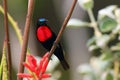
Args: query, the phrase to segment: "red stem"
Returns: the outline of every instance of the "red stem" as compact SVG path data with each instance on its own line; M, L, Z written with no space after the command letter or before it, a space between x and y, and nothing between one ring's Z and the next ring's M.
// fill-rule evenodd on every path
M7 58L8 66L8 76L9 80L12 80L12 68L11 55L11 50L9 37L9 33L8 22L7 9L7 0L3 0L4 14L4 20L5 34L5 39L7 43L7 52L8 50L7 56L8 60Z
M51 57L53 53L56 48L56 47L60 40L64 30L65 30L65 28L72 14L74 9L77 2L77 0L74 0L70 9L64 21L60 30L54 43L50 51L49 60L50 58Z
M29 0L28 5L28 9L26 19L25 28L24 32L23 41L21 53L21 57L20 60L18 73L23 73L24 71L23 61L24 62L25 62L27 49L28 41L29 32L31 19L32 18L32 14L34 5L34 1L36 0ZM22 78L17 77L17 80L22 80Z

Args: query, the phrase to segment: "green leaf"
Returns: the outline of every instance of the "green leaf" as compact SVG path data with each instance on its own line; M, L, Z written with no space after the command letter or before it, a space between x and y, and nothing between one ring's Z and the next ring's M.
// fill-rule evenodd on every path
M115 14L116 17L119 21L120 17L120 8L116 8L118 9L115 9L114 13L115 11Z
M115 54L116 57L117 55L119 62L120 60L120 51L116 51L114 54Z
M108 74L107 72L106 79L104 80L113 80L113 75L109 72Z
M0 80L3 80L1 79L2 77L3 67L2 63L3 65L3 58L2 58L0 66Z
M102 37L97 37L96 40L96 45L100 47L100 48L104 48L108 43L110 39L110 36L105 34L105 35L100 36Z
M112 60L113 59L113 55L111 51L110 50L106 50L101 52L103 53L100 58L103 60Z
M84 9L86 10L91 9L92 9L94 5L94 1L92 0L78 0L79 5Z
M88 64L84 64L80 65L77 69L78 72L83 75L90 74L92 73L93 75L93 71L94 72L92 67Z
M92 45L88 47L90 48L87 50L92 51L99 49L100 48L96 45Z
M114 34L120 33L120 24L118 24L114 30L111 32Z
M4 41L3 48L2 61L1 63L3 64L1 64L3 69L2 79L4 80L8 80L8 72L7 63L6 50L7 45L6 41Z
M108 60L103 60L99 58L95 57L94 56L91 60L91 64L94 69L95 69L96 73L101 73L109 68L110 68L110 61Z
M94 45L96 41L96 37L95 36L91 38L87 41L87 46Z
M107 17L105 17L99 21L99 26L101 31L104 32L109 32L113 30L117 25L117 22L113 19L109 17L105 16Z
M89 26L91 25L87 22L81 21L83 20L74 19L70 19L67 25L67 27L72 28L76 28Z
M96 37L94 36L88 40L87 45L89 48L88 49L89 51L93 51L99 49L99 46L96 45Z
M115 5L111 5L109 6L99 10L98 13L98 20L100 20L106 16L107 16L114 19L115 17L114 13L112 13L116 10L117 6Z

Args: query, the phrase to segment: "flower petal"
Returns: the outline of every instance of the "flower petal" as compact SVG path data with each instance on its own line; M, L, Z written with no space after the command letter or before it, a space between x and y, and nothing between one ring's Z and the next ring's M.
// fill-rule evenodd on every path
M21 78L32 78L33 76L31 74L19 73L16 75Z
M43 65L44 60L43 57L40 61L40 62L36 71L36 75L39 76L40 73Z
M35 68L33 68L28 64L24 62L23 65L32 72L35 72Z
M40 72L44 73L46 70L48 63L48 58L46 58L44 62L42 67L42 71Z
M43 73L42 78L47 78L51 77L51 74L44 74Z
M39 77L39 73L40 73L42 68L43 68L44 65L43 65L45 61L45 59L49 56L49 52L47 52L42 58L40 61L39 65L38 66L37 72L36 72ZM45 70L44 69L44 71L45 71Z
M37 64L37 62L35 58L33 58L35 57L31 55L27 55L27 60L30 65L32 68L36 68Z
M43 58L47 58L49 56L49 52L47 52L43 57Z

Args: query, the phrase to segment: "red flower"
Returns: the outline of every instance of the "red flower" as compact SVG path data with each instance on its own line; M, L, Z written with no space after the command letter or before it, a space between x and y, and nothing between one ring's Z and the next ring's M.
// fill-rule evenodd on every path
M27 62L24 62L23 65L31 72L29 74L25 73L18 73L17 75L22 78L25 78L30 79L28 78L33 78L33 80L42 80L42 78L48 78L52 75L48 74L45 73L48 63L49 60L48 59L49 53L47 52L42 58L39 63L38 65L37 62L35 58L33 58L35 57L31 55L27 55Z

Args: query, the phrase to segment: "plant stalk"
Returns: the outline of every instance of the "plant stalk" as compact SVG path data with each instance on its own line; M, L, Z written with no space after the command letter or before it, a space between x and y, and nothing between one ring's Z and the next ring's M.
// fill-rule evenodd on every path
M91 23L91 27L94 29L95 36L99 37L100 36L102 35L97 26L97 23L94 16L92 9L88 9L87 11L90 18Z
M29 34L30 24L32 16L33 11L34 3L35 0L29 0L28 3L28 9L26 19L25 28L23 37L23 41L21 53L21 57L20 60L18 73L23 73L24 71L23 61L24 63L26 59L26 55L28 43ZM17 80L22 80L22 78L17 77Z
M12 27L14 30L16 34L20 44L20 46L22 46L23 38L22 39L22 34L19 27L17 23L9 13L7 13L8 15L8 20L12 26ZM4 14L4 10L0 4L0 11L3 15ZM27 49L27 53L30 53L29 49Z
M59 32L55 41L54 42L54 43L50 51L49 60L50 58L51 57L53 53L56 48L56 47L60 40L64 30L65 30L65 28L72 14L74 9L77 2L77 0L73 0L72 6L71 7L65 19Z
M9 80L12 80L12 67L11 54L11 49L10 45L9 34L8 21L7 8L7 0L3 0L4 14L4 20L5 34L5 39L7 43L7 52L8 50L7 56L8 60L7 58L8 66L8 72Z
M118 59L115 59L114 64L114 80L118 80L119 70L120 64ZM117 58L119 57L114 57Z

